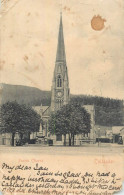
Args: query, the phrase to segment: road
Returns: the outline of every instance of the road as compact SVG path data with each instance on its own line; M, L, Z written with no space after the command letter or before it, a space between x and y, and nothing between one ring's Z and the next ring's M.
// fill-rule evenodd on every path
M34 145L20 146L13 147L7 146L0 146L0 153L5 153L3 154L7 153L20 154L39 154L56 155L96 155L109 155L124 154L124 145L113 144L101 143L101 144L98 148L98 144L85 144L82 146L76 147L78 146L73 147L55 146L38 146Z

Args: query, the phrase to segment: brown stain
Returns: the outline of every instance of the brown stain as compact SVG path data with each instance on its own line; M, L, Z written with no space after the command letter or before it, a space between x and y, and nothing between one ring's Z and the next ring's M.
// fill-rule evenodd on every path
M28 57L26 54L23 59L27 62L29 58Z
M45 57L44 56L40 51L39 54L41 57Z
M3 65L0 64L0 71L3 70Z
M62 9L65 11L69 13L70 14L76 14L72 11L71 10L69 7L66 6Z
M34 44L35 47L38 47L38 44Z
M70 8L66 6L63 8L65 11L70 11Z
M33 67L26 66L25 69L26 71L30 72L34 72L38 70L39 70L39 65L37 65Z
M107 51L103 50L103 54L107 53L105 52Z
M39 70L39 66L38 65L34 67L34 71Z
M4 62L4 60L0 60L0 71L4 69L5 60Z
M1 64L5 64L5 60L1 61L3 63Z
M13 38L13 35L10 35L10 38Z
M28 16L32 15L31 14L30 11L27 15Z
M96 16L96 15L92 18L91 23L91 25L92 29L98 31L102 30L105 26L104 27L104 22L106 22L106 19L104 19L99 15Z

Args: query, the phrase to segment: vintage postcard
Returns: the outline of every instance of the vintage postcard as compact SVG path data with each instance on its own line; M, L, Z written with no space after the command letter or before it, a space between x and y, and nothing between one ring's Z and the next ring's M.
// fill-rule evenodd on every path
M47 195L110 195L117 194L122 192L122 184L124 180L124 0L1 0L0 7L0 194L7 195L32 195L36 194Z

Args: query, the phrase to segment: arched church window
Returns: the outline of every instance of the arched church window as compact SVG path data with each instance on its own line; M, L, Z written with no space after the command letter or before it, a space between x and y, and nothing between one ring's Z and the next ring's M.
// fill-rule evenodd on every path
M62 80L61 75L58 75L57 80L57 87L62 87Z

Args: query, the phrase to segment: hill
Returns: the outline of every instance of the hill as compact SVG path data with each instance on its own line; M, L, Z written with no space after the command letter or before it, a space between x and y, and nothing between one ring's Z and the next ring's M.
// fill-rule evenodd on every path
M123 112L124 114L123 108L123 104L122 100L95 96L85 95L71 95L71 102L78 102L85 105L87 104L91 105L94 104L95 108L95 121L97 125L110 126L120 126L124 125L123 118L124 120ZM37 106L43 104L41 105L47 106L45 105L50 105L51 99L51 92L49 91L45 91L32 87L17 85L2 84L3 87L2 92L2 103L4 103L8 101L16 101L21 104L27 104L31 106Z
M43 105L50 105L51 92L49 91L43 91L34 87L31 87L18 85L2 84L3 89L2 90L2 103L4 103L8 101L16 101L20 104L27 104L31 106L34 106L41 105L41 101Z

